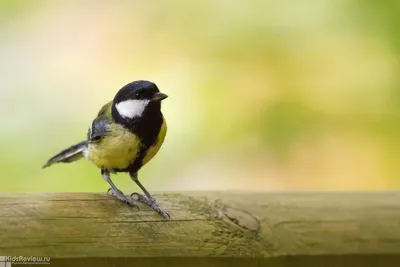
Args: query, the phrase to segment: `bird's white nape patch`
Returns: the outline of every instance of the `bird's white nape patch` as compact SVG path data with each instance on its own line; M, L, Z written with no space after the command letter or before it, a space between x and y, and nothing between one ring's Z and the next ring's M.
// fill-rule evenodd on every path
M146 107L149 102L148 100L133 100L132 99L128 100L122 101L116 104L116 108L118 112L122 117L131 119L135 117L141 117Z

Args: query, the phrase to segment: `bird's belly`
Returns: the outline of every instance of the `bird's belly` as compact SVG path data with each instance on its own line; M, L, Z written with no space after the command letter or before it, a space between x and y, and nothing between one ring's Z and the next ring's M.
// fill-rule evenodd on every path
M89 144L88 151L88 157L94 164L100 168L105 169L123 169L127 168L130 164L136 157L140 141L136 136L128 132L121 136L107 136L98 142L93 143Z

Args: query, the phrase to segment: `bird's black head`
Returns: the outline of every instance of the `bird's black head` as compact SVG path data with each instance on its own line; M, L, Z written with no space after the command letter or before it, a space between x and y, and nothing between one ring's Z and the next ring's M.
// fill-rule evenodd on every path
M147 81L135 81L126 85L119 90L115 97L113 101L113 109L123 118L128 120L131 119L136 119L142 117L146 109L160 109L160 103L163 99L167 98L167 95L160 92L158 88L154 83Z

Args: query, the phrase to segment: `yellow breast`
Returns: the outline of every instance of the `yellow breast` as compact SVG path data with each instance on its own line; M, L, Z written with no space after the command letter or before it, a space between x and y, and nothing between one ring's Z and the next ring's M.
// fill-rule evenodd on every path
M88 158L98 167L104 169L126 169L136 158L140 144L140 140L137 136L123 128L124 127L118 124L113 124L111 130L108 135L104 137L98 142L90 143L88 147ZM152 159L157 153L163 144L167 130L167 126L164 119L159 134L155 144L149 148L142 161L142 165L144 165Z
M132 161L136 156L140 142L140 139L135 135L125 129L121 125L117 124L113 124L110 133L98 142L93 143L89 144L88 151L88 157L94 164L100 168L109 169L124 169L128 167Z

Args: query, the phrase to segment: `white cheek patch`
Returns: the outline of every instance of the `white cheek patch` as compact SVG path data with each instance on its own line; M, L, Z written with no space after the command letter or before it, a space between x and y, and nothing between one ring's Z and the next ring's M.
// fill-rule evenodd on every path
M127 101L122 101L115 105L118 112L122 117L131 119L135 117L141 117L146 107L149 102L148 100L125 100Z

